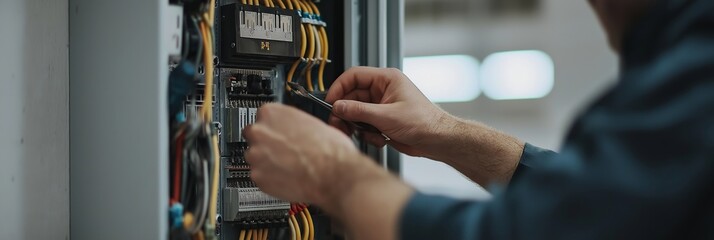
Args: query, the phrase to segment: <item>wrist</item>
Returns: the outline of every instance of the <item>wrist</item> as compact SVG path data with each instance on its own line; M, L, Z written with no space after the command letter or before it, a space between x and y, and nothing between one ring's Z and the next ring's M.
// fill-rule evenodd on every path
M332 189L334 198L323 208L328 214L344 225L350 238L359 239L396 239L401 214L404 207L415 191L385 170L380 167L371 159L361 154L359 161L352 164L345 164L341 174L339 188ZM393 236L387 238L384 236Z
M423 152L423 157L432 159L436 159L442 154L441 152L458 138L458 134L464 134L458 130L462 124L462 120L445 112L441 113L433 123L428 132L420 138L423 139L422 143L418 146Z

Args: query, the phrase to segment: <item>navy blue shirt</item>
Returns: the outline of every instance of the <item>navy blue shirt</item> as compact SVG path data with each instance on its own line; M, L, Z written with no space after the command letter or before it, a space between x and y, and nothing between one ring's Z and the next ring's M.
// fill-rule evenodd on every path
M659 0L628 33L623 44L620 79L617 85L591 105L576 121L570 130L563 147L558 154L529 145L525 147L520 164L508 188L494 193L490 201L468 201L416 193L405 206L400 221L400 236L404 239L621 239L684 239L697 238L714 239L714 0Z

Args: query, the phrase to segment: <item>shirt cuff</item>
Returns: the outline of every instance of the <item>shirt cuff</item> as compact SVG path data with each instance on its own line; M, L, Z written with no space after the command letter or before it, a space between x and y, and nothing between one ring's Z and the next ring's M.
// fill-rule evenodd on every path
M540 148L528 143L526 143L524 147L522 155L518 165L510 181L516 181L523 175L528 172L532 169L537 168L547 162L547 160L553 157L557 154L552 151L546 149Z

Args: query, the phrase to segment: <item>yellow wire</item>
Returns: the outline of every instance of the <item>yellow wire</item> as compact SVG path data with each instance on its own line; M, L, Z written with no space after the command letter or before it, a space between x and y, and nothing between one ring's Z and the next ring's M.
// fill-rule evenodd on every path
M294 6L297 10L302 11L302 7L301 6L298 2L298 0L292 0Z
M215 14L215 0L210 0L209 11L209 19L208 23L211 28L213 27Z
M286 7L285 3L281 0L275 0L277 1L279 6L283 9L286 9Z
M288 9L293 10L293 7L292 0L286 0L286 4L288 8Z
M263 238L260 240L267 240L268 238L268 229L263 229Z
M217 196L219 181L219 167L220 163L218 141L218 136L214 133L212 136L213 164L214 165L213 169L211 194L210 198L209 215L209 224L214 227L216 223L217 205Z
M212 39L206 28L206 23L204 23L200 26L204 41L204 59L205 77L204 102L202 108L202 114L206 122L210 122L212 117L212 111L213 79L213 70L212 57L213 59Z
M253 0L248 0L248 5L254 5Z
M313 60L315 52L315 46L314 31L313 33L314 26L310 25L307 28L308 32L309 32L308 36L309 42L308 59L307 70L306 74L308 75L307 78L307 87L309 91L314 91L312 84L311 77L311 70L312 66L311 61ZM304 3L299 0L295 0L298 6L299 5L301 9L311 14L312 14L312 10ZM306 25L308 24L303 24Z
M324 84L324 71L327 61L329 57L329 39L327 38L327 34L325 29L322 25L318 27L320 34L320 38L322 45L322 57L321 55L322 60L320 64L318 75L318 85L320 91L325 91ZM311 1L306 1L307 3L312 9L317 16L321 15L319 9L316 4Z
M245 230L241 230L239 236L239 240L245 240Z
M305 209L305 213L307 216L309 226L310 230L309 236L309 240L314 240L314 231L315 233L314 227L313 220L309 210L306 207Z
M262 0L264 1L264 5L268 7L270 7L270 4L268 0Z
M256 233L254 237L255 240L262 240L263 236L263 234L262 229L256 229L256 231L255 229Z
M329 40L328 40L326 31L324 27L320 27L320 32L324 42L322 60L319 67L318 76L318 82L320 91L324 92L325 90L324 81L324 77L323 79L325 67L329 57Z
M247 0L243 0L241 1L243 5L247 5Z
M301 49L300 58L304 57L306 50L306 35L304 26L302 24L300 25L301 31ZM299 59L294 62L289 71L287 77L288 82L292 82L293 77L301 60L302 59ZM290 87L286 85L286 89L290 90ZM289 3L293 0L287 0L288 4ZM292 6L289 6L290 9L292 9Z
M251 240L252 239L253 231L254 230L248 230L248 232L246 238L247 240Z
M309 43L308 58L307 56L308 62L308 72L310 71L311 67L311 62L310 62L313 58L314 57L315 45L314 32L313 34L312 26L307 27L309 33L306 35L308 35ZM309 91L313 91L312 82L308 80L307 82L307 86ZM310 79L309 75L308 74L308 79Z
M306 216L304 212L301 211L300 213L302 222L303 222L303 231L305 235L303 236L302 240L308 240L310 232L309 224Z
M296 234L296 239L298 240L302 240L302 237L299 224L298 224L297 220L294 215L291 215L290 217L293 222L294 227Z
M301 5L303 10L306 11L311 14L313 13L312 9L302 0L297 0Z

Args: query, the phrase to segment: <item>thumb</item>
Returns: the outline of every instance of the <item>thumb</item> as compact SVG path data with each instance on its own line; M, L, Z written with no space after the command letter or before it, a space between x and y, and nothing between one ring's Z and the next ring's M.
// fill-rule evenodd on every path
M345 120L356 122L362 122L374 125L377 125L377 122L385 116L385 108L386 106L379 104L368 103L350 100L340 100L335 102L333 111L336 115Z

